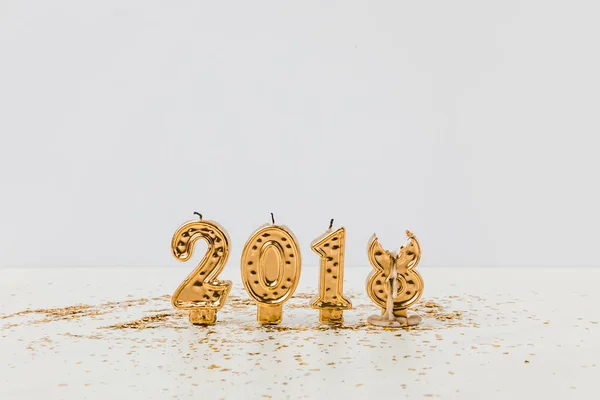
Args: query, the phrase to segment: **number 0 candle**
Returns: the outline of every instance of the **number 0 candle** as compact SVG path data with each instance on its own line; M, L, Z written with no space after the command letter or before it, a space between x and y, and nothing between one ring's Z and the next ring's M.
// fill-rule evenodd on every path
M257 315L258 322L262 324L279 324L282 320L283 305L293 294L299 281L301 269L301 258L299 246L292 232L285 226L276 225L272 214L272 224L264 225L257 229L248 240L242 252L241 265L241 273L244 286L251 297L256 301L258 306Z
M368 318L369 323L380 326L399 327L418 324L422 319L417 315L408 316L407 308L417 302L423 293L424 284L420 275L415 269L421 257L421 248L415 236L410 231L406 231L408 238L407 243L397 252L390 252L382 248L375 234L370 240L368 247L368 258L374 269L367 278L367 293L373 302L382 309L382 315L373 315Z
M193 254L195 243L200 239L206 240L208 247L200 263L180 285L172 296L172 303L175 308L180 309L190 310L189 318L191 323L201 325L210 325L215 323L217 318L217 310L223 307L231 286L231 282L217 280L218 276L226 264L229 254L229 246L230 240L226 230L215 222L202 220L202 215L197 213L201 219L187 222L176 231L173 237L171 246L174 257L180 261L188 261Z
M319 319L321 323L340 324L343 322L343 310L347 310L352 308L351 302L343 297L343 283L345 240L345 228L341 227L332 232L333 221L332 219L329 228L326 232L311 242L311 249L320 256L320 269L319 292L312 300L310 304L312 308L319 309Z

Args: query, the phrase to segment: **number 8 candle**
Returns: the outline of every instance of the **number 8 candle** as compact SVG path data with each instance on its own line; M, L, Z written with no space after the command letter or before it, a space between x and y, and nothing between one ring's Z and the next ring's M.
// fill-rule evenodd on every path
M320 270L320 274L319 293L312 299L310 304L312 308L319 309L319 319L321 323L340 324L343 322L343 310L347 310L352 308L351 302L343 297L343 278L344 262L345 240L345 228L342 227L332 232L333 220L332 218L328 231L314 240L311 244L311 249L321 257Z
M374 269L369 275L367 281L367 293L373 302L383 310L382 315L373 315L368 318L368 322L374 325L396 328L400 327L416 325L421 321L421 317L417 315L408 315L407 308L417 302L421 296L424 288L423 279L415 269L421 258L421 250L420 245L415 235L407 229L408 242L397 252L391 252L383 249L375 234L371 237L368 247L368 254L369 260Z
M242 252L241 265L241 273L244 286L251 297L256 301L258 306L257 315L258 322L262 324L279 324L282 320L283 305L293 294L299 281L301 269L301 257L298 243L293 234L286 226L276 225L272 214L272 224L267 224L258 228L248 240Z

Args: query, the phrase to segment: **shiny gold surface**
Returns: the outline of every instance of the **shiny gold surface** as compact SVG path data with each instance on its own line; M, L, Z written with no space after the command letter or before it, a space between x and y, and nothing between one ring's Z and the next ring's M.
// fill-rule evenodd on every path
M190 322L199 325L210 325L215 323L217 318L215 311L223 307L231 287L231 282L216 279L226 264L229 254L229 246L230 240L226 231L215 222L202 220L200 216L200 220L190 221L181 226L174 234L171 245L172 253L176 259L183 262L188 261L192 256L196 242L201 239L206 241L208 245L207 251L199 264L192 272L180 285L172 296L172 306L178 309L190 310Z
M319 321L322 323L335 324L339 324L343 323L343 310L347 310L352 308L351 302L343 297L343 284L345 241L345 228L341 227L334 231L330 228L327 232L315 239L311 244L311 249L320 256L320 269L319 292L310 302L311 307L315 309L319 309Z
M243 250L241 260L241 273L244 286L251 297L256 301L258 306L257 317L258 322L262 324L279 324L282 320L282 306L293 294L299 281L301 269L301 258L299 246L293 233L286 227L273 224L267 224L257 229L248 240Z
M391 326L394 320L401 326L417 324L420 318L408 317L407 308L412 305L421 297L425 285L420 275L415 269L421 257L421 251L418 239L409 231L405 231L408 237L407 242L397 253L384 250L375 234L371 238L368 245L368 258L374 270L368 275L366 289L368 295L375 304L383 310L382 315L369 318L369 322L384 326Z

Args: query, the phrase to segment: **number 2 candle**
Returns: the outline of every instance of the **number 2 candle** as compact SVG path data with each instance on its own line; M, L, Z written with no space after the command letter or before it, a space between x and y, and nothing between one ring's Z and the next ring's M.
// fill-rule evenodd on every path
M312 308L319 309L319 322L331 324L341 324L343 321L343 310L347 310L352 308L351 302L343 297L343 283L345 240L345 228L341 227L332 232L333 220L332 219L328 230L322 235L316 238L311 244L312 250L320 256L320 269L319 292L312 300L310 304Z
M199 220L187 222L176 231L172 239L171 247L173 256L180 261L188 261L193 254L195 243L202 238L208 245L207 251L200 263L180 285L172 296L172 305L178 309L190 310L189 318L191 323L201 325L210 325L215 323L217 318L217 310L223 307L231 287L231 281L221 281L217 279L228 259L230 238L225 230L215 222L202 220L202 214L194 213L199 215Z
M301 269L301 257L298 243L292 232L285 226L275 224L274 218L271 213L272 224L267 224L260 227L249 238L243 250L241 260L241 273L244 286L251 297L256 301L258 306L257 317L258 322L262 324L279 324L282 320L283 305L293 294L299 281Z

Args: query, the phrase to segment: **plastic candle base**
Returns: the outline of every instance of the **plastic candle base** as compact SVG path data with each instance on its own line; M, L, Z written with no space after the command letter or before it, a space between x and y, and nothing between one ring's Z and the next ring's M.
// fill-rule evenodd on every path
M262 304L258 304L257 320L261 324L279 324L282 320L282 314L283 306L281 305L270 306L266 306Z
M421 322L422 318L417 315L403 316L392 316L391 318L387 315L373 315L367 318L367 322L373 325L378 326L392 328L401 328L409 326L413 326L417 325Z
M327 324L342 324L344 320L343 317L343 309L321 309L319 315L319 322Z
M197 325L212 325L216 323L217 317L217 313L215 309L203 309L201 310L191 310L189 316L189 320L192 324Z

